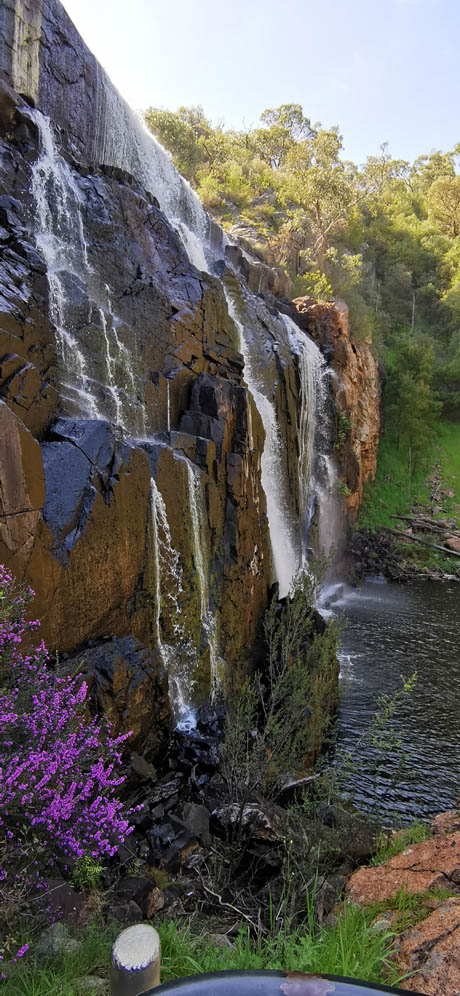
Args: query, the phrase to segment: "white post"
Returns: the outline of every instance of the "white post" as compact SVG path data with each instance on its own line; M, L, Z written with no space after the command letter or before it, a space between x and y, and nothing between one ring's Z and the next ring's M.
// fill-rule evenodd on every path
M137 924L122 931L117 938L112 949L112 957L110 987L110 996L139 996L147 990L159 986L160 982L160 939L156 930L147 924Z

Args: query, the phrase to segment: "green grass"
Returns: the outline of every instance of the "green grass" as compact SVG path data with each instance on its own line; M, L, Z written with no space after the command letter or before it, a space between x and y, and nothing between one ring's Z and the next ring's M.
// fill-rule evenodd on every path
M79 978L86 976L108 977L111 946L120 928L116 923L106 927L94 926L74 934L82 943L81 950L62 957L34 960L32 942L29 952L11 973L2 987L2 996L61 996L76 996L78 991L75 984Z
M446 900L455 894L454 890L444 889L433 889L423 893L415 893L409 894L402 888L392 897L379 903L372 904L367 910L374 920L391 911L395 915L391 929L395 934L399 934L422 921L429 916L434 907L433 900Z
M409 490L408 478L407 451L398 448L395 434L389 426L380 439L377 470L374 482L365 485L362 504L357 523L358 527L378 529L385 525L395 529L394 514L406 514L410 512L413 500L417 497L421 502L427 502L429 498L429 490L426 479L436 461L437 449L434 442L422 464L416 465Z
M154 924L160 933L162 949L162 982L192 974L233 969L280 969L343 975L373 981L396 982L397 969L391 964L392 933L377 934L372 928L373 915L354 906L345 906L336 923L317 932L314 927L312 909L308 910L304 927L279 931L275 937L263 937L253 943L244 928L234 942L236 950L222 949L211 943L208 938L172 921ZM77 996L77 979L90 975L107 978L111 946L120 926L113 924L103 928L94 926L76 934L82 942L82 951L62 957L34 962L33 949L12 972L2 989L3 996Z
M443 481L443 492L450 489L455 492L455 498L449 498L443 493L440 511L435 513L436 518L455 518L460 529L460 424L441 419L436 425L436 437L428 448L423 460L417 464L409 486L406 448L398 448L394 430L389 426L380 439L377 471L375 481L365 486L362 504L358 518L357 527L377 530L383 527L398 528L398 523L393 516L410 514L413 502L417 500L422 504L429 503L430 495L427 479L440 462ZM425 568L440 568L448 573L453 572L459 563L457 559L426 547L401 541L396 545L401 558L421 570Z
M377 865L384 864L397 854L401 853L412 844L416 843L429 839L430 835L429 827L425 824L420 822L416 822L398 831L390 840L383 831L379 836L377 840L377 850L371 861L371 865Z
M438 441L442 472L445 490L450 488L457 494L453 500L443 496L443 505L449 516L455 517L460 528L460 424L442 420L438 426Z

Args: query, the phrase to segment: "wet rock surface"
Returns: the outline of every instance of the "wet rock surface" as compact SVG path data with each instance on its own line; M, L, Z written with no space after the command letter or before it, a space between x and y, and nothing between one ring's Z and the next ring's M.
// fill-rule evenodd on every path
M42 636L51 651L86 658L95 707L110 711L118 729L133 728L136 753L155 765L167 722L163 691L166 669L172 695L200 705L218 685L226 690L235 671L242 675L258 653L259 626L273 576L266 495L262 486L262 456L267 445L262 419L248 387L251 364L242 357L243 342L256 363L265 412L269 408L267 439L278 451L279 502L293 548L284 559L300 564L307 504L300 456L301 408L306 422L305 347L321 358L312 335L344 381L339 403L349 411L354 427L349 446L360 463L354 495L371 469L373 431L358 408L356 393L373 375L368 355L352 346L344 313L331 309L314 313L293 305L294 328L280 314L278 296L289 292L285 275L223 237L155 141L149 138L84 44L58 0L28 0L19 10L13 0L5 0L2 10L0 112L0 239L2 246L0 312L0 412L9 433L7 448L0 456L14 468L1 511L0 557L37 592L33 610L42 622ZM183 772L211 782L217 769L217 743L201 728L183 746ZM333 399L327 396L327 449L334 446ZM148 771L137 763L139 781L149 781ZM145 651L120 641L139 640ZM205 260L204 244L214 250Z
M97 411L107 411L108 417L81 418L72 372L63 386L45 264L35 247L31 169L39 153L39 137L28 106L5 82L0 219L3 242L0 311L0 399L15 418L2 440L8 465L19 468L3 508L0 558L34 586L45 643L64 652L98 636L135 634L148 644L153 642L152 621L155 597L150 532L150 479L155 473L165 495L172 540L183 556L184 595L190 617L200 612L189 518L190 493L183 457L193 462L199 473L203 517L201 542L207 546L215 614L221 614L221 641L231 659L250 652L260 615L266 602L270 563L265 501L259 478L264 431L242 379L243 362L219 281L196 270L154 198L127 173L107 168L93 158L93 172L70 158L71 178L83 206L87 261L93 289L63 270L60 277L65 298L65 319L77 343L91 359L91 391ZM37 482L46 477L46 495L26 497L16 483L21 475L21 460ZM45 5L43 11L44 79L50 71L47 30L55 31L58 5ZM41 443L42 457L32 462L33 440L24 452L26 436L15 427L23 426ZM121 419L129 435L150 437L155 454L146 452L115 424ZM61 148L67 156L75 136L68 121ZM114 369L121 385L118 397L109 383ZM199 658L205 633L192 634ZM82 44L78 57L97 65ZM203 693L209 680L209 663L204 662ZM48 108L45 86L42 108Z
M289 312L302 329L318 343L336 375L332 385L338 412L343 413L342 423L337 425L337 449L342 478L347 490L345 502L351 521L355 519L362 500L363 484L375 477L380 427L381 388L377 362L373 354L370 341L353 341L350 335L347 307L343 301L332 304L320 303L310 298L297 298L288 307Z
M65 663L66 672L80 673L88 685L91 708L99 715L106 715L112 724L114 735L131 733L129 744L133 780L138 779L142 782L156 782L157 774L155 767L135 751L137 746L154 757L168 745L172 723L168 693L167 678L155 652L150 650L133 636L105 640L86 648L79 654L67 659Z

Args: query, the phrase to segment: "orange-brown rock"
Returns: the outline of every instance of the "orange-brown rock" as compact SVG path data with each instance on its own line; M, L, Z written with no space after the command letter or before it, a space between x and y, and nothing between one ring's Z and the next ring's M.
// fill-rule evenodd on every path
M392 898L402 888L409 894L425 892L430 889L460 886L460 831L443 838L438 837L408 846L405 851L392 858L387 864L373 867L364 867L355 872L347 883L346 890L351 901L364 905Z
M456 831L460 831L460 814L458 810L452 810L438 814L432 821L430 829L432 835L445 835Z
M333 385L337 406L345 414L348 425L344 425L343 441L338 440L341 471L349 493L346 498L346 505L351 517L355 518L362 500L363 483L374 478L376 470L380 427L380 387L377 362L369 339L355 341L350 333L347 305L339 301L333 304L318 302L308 298L298 298L293 302L297 312L297 321L321 346L330 357L333 369L337 376Z
M457 996L460 991L460 898L454 897L444 902L424 920L405 932L400 939L398 961L402 973L415 973L402 982L402 988L432 996Z
M444 541L444 545L450 549L456 552L460 552L460 537L456 536L448 536Z
M8 563L16 576L22 577L31 554L39 527L41 509L45 498L45 482L40 445L22 423L5 403L0 402L0 563Z

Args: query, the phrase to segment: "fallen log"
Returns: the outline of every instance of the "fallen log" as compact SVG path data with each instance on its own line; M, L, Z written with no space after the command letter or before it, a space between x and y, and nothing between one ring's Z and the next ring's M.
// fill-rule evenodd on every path
M451 529L449 526L421 516L410 516L394 514L391 516L400 521L406 522L410 524L412 528L439 533L460 538L460 532L453 527Z
M430 549L439 551L450 556L460 557L460 552L454 551L446 547L431 543L427 540L424 540L418 537L387 527L381 527L381 531L387 532L396 537L407 542L414 542L430 548Z

